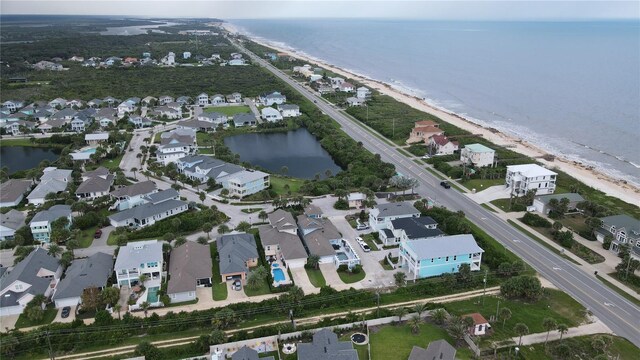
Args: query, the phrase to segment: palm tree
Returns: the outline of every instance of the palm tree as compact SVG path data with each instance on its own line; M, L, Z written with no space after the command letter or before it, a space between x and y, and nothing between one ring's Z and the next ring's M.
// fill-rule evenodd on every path
M210 232L212 231L213 227L213 225L209 222L205 222L202 226L202 231L206 232L208 237L210 240Z
M551 330L555 330L558 326L558 325L555 319L547 317L543 319L543 328L548 331L546 336L545 343L545 347L548 341L549 334Z
M441 308L434 310L431 314L432 319L435 323L440 325L444 324L445 321L447 317L447 313L446 312L443 308Z
M426 303L420 303L422 304L417 304L413 307L413 311L416 313L417 313L418 318L422 319L422 312L423 314L426 310L427 312L428 307Z
M203 237L198 237L197 239L197 243L201 244L202 245L207 245L208 243L208 242L207 238Z
M132 171L134 175L134 179L138 180L137 179L136 173L138 170L138 168L134 167L133 166L130 170Z
M404 307L398 307L400 308L396 308L393 312L394 315L398 317L398 322L401 322L403 317L408 314L408 309Z
M307 259L307 265L312 268L317 269L318 269L319 266L320 258L318 255L314 254L310 254Z
M522 323L518 323L514 326L513 330L519 337L519 342L518 346L522 346L522 337L527 334L529 333L529 329L526 324Z
M149 275L145 274L141 274L139 277L139 281L142 285L143 287L145 283L149 278Z
M558 340L562 341L562 339L563 335L567 333L569 329L569 328L566 324L562 323L561 323L556 326L557 330L560 334L560 339Z
M422 322L422 321L419 315L415 315L411 317L408 323L412 331L412 333L417 334L420 332L420 326Z
M263 221L265 221L268 217L268 213L267 215L266 211L263 210L259 212L258 217Z
M50 243L48 250L48 254L54 257L56 257L60 254L62 253L62 248L58 245L54 243L52 243L51 245Z
M230 232L230 231L229 227L225 224L221 224L218 228L217 232L220 234L224 234Z
M118 319L121 320L121 310L122 306L118 303L113 306L114 312L115 310L118 314Z
M503 307L504 308L500 309L500 316L503 320L503 328L504 328L506 321L511 318L512 314L511 310L509 308Z
M406 281L406 273L401 271L394 273L394 277L396 285L400 287L405 285Z
M149 307L150 309L150 304L146 301L144 301L140 306L144 312L144 316L146 319L148 312Z

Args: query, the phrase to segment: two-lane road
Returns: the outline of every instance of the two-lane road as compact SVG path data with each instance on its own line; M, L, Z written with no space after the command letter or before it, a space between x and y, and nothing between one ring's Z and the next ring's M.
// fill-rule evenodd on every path
M355 140L362 142L369 151L379 154L384 161L394 164L399 173L418 179L419 185L416 190L421 196L434 198L441 205L453 210L463 210L468 218L510 250L515 253L556 286L569 294L586 307L617 334L626 338L640 348L640 309L629 301L604 285L591 274L553 253L513 227L463 194L452 189L446 190L439 186L440 180L385 142L372 135L336 108L326 103L316 95L264 60L238 45L239 48L250 56L254 62L264 67L298 91L309 100L314 101L321 110L340 124L345 132Z

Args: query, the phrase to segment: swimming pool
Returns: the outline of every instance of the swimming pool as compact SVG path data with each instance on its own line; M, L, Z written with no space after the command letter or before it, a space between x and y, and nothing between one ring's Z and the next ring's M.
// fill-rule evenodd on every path
M278 268L279 266L279 264L277 263L273 263L271 266L274 268Z
M341 261L345 261L349 259L347 255L343 252L336 252L336 257Z
M96 152L97 148L90 148L80 151L83 153L87 153L92 154Z
M274 267L272 271L273 277L275 282L285 281L286 279L283 270L278 267Z
M152 287L148 289L147 302L151 303L155 303L158 302L159 296L158 298L158 293L159 287Z

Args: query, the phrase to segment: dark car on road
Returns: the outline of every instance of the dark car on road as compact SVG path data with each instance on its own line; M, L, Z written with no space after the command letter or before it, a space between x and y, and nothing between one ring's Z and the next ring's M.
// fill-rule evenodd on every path
M446 181L443 181L439 184L446 189L448 189L452 186Z
M69 317L71 309L71 307L67 306L62 308L61 315L62 318L66 318Z
M232 289L238 291L242 290L242 284L241 280L234 280L232 284Z
M102 234L102 230L101 229L97 229L94 234L94 238L97 239L101 238Z

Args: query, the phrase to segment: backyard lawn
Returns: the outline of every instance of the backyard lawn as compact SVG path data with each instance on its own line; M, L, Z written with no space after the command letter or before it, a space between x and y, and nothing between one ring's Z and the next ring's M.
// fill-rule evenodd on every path
M243 106L230 106L210 107L206 107L204 108L204 112L216 112L229 116L233 116L234 114L241 113L249 113L251 109L247 106L241 105Z
M509 205L510 205L510 200L511 199L508 198L504 199L498 199L491 201L491 203L500 209L505 212L514 212L525 211L527 207L518 208L518 205L514 206L515 209L511 209Z
M305 267L305 270L309 279L311 283L314 287L319 288L325 286L326 286L326 281L320 269L309 269Z
M270 178L271 185L271 189L279 195L286 195L290 191L293 196L298 193L301 186L304 184L305 180L291 178L287 178L272 174ZM285 185L288 185L289 189L285 189Z
M343 272L339 271L338 270L338 274L341 280L346 284L354 283L360 281L364 279L366 275L365 271L361 269L360 273L355 274L348 271Z
M57 314L58 310L52 306L45 308L43 316L40 321L33 322L27 318L27 317L24 313L20 315L15 325L15 328L22 328L42 325L49 324L54 320Z
M408 325L387 325L379 327L370 327L371 360L401 359L408 359L414 345L426 348L430 342L435 340L444 339L451 344L455 343L445 330L432 324L425 323L420 326L420 333L414 334ZM471 359L471 351L468 349L458 349L456 356L457 359Z
M255 288L252 289L247 286L243 286L244 291L247 296L255 296L271 294L271 290L268 283L266 279L262 282L259 287Z
M217 260L217 248L215 243L210 243L210 252L212 260L212 292L213 300L225 300L228 295L228 288L226 282L218 282L221 278L219 267L219 264Z
M470 190L474 189L478 192L482 191L489 187L499 185L504 185L505 181L504 179L471 179L461 184Z
M603 353L594 350L591 344L594 339L601 335L589 335L563 339L562 343L568 346L571 352L571 356L559 355L554 351L555 347L561 343L560 341L549 342L547 351L544 344L539 344L522 347L521 355L523 359L532 360L561 359L569 358L582 359L591 359ZM637 347L627 340L623 338L615 336L611 336L612 344L608 347L607 352L608 358L615 359L636 359L640 351Z
M537 333L545 331L542 325L544 317L554 318L559 323L563 323L570 327L577 326L584 322L584 307L578 303L567 294L557 290L545 289L548 294L538 301L533 303L517 300L508 300L492 296L486 296L483 307L481 297L445 304L444 306L451 314L462 315L479 312L487 319L496 314L497 306L500 301L500 308L509 308L512 313L511 319L506 320L504 328L501 320L493 324L494 334L488 337L483 337L482 341L504 340L515 336L512 328L518 323L524 323L529 327L530 333Z
M90 228L85 230L80 230L80 233L78 239L80 247L81 248L88 248L92 243L93 242L95 233L98 228L97 224L96 226Z

